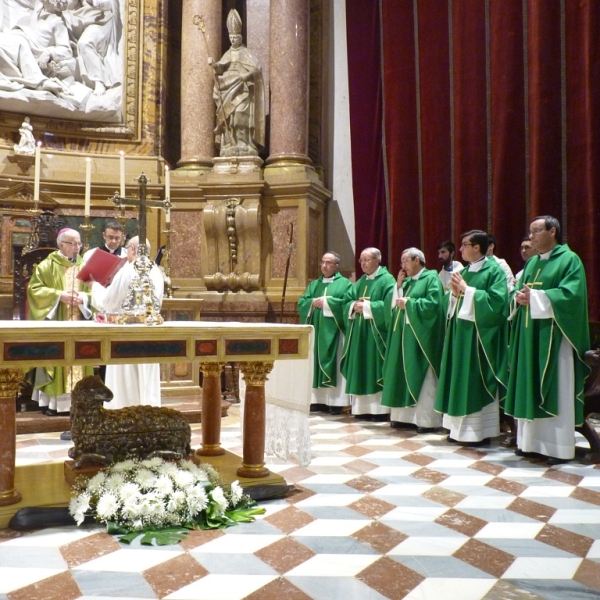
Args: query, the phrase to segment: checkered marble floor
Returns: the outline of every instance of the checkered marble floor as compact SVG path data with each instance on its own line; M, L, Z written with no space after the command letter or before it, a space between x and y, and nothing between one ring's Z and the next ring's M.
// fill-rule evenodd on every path
M310 419L314 459L308 469L273 459L267 465L297 487L297 493L285 499L261 503L267 512L255 522L220 531L194 532L180 545L163 547L121 546L99 526L48 529L25 534L0 529L0 600L62 600L114 598L188 600L246 599L259 600L292 599L359 600L400 599L419 600L600 599L600 468L575 463L549 468L545 464L518 457L495 442L485 450L448 445L440 434L417 435L414 430L393 430L388 424L358 421L348 415L334 416L315 414ZM58 434L18 437L17 464L65 459L69 444L58 440ZM232 406L231 415L223 421L222 442L228 450L242 454L237 408ZM193 446L199 446L199 429L194 428Z

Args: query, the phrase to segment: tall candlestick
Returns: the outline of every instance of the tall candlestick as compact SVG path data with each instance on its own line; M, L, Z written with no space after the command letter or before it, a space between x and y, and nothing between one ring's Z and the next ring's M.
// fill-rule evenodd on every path
M165 166L165 198L170 201L170 170L168 166ZM170 209L165 210L165 217L166 223L170 223Z
M91 169L92 165L91 162L91 158L87 157L86 160L86 169L85 192L85 196L84 215L88 218L90 215L90 209L91 187Z
M125 198L125 156L124 151L120 151L120 196Z
M34 178L34 193L33 198L34 202L39 202L40 196L41 155L41 142L37 142L35 150Z

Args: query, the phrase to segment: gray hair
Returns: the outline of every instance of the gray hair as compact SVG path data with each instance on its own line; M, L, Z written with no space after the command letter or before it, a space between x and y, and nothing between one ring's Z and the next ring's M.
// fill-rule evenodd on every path
M402 252L401 256L407 253L411 259L418 258L421 264L425 267L426 262L424 253L419 249L415 247L411 247L406 249Z
M341 260L341 256L337 253L333 251L329 250L330 251L326 251L323 255L324 256L327 254L334 256L335 262L336 264L340 264Z
M57 242L65 242L65 239L68 233L70 235L75 234L79 236L79 232L71 228L63 228L59 233L57 237Z
M379 261L381 261L382 256L380 250L374 247L368 247L370 248L365 248L361 253L362 255L362 252L369 252L373 258Z

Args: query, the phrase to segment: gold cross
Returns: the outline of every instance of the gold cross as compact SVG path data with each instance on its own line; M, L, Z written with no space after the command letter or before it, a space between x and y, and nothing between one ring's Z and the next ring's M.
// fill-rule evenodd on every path
M535 277L533 282L524 284L529 287L533 287L537 285L541 286L544 282L538 282L537 279L540 273L541 269L538 269L538 270ZM526 328L528 327L529 305L529 303L526 307ZM529 294L529 298L531 297Z

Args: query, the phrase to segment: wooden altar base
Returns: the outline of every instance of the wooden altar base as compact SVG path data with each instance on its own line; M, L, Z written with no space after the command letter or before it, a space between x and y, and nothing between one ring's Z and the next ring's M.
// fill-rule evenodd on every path
M0 529L7 528L10 520L17 511L26 507L67 507L71 497L71 488L65 477L73 478L73 472L71 466L73 461L66 461L15 467L15 486L22 495L22 500L17 504L6 506L0 506ZM230 483L237 479L244 488L253 485L286 485L284 478L277 474L272 472L266 477L255 479L239 477L236 473L241 463L241 457L226 451L224 455L212 457L201 457L202 462L210 464L220 473L223 483Z
M62 417L60 416L50 417L43 415L40 411L16 412L16 435L61 432L69 430L70 426L70 417ZM196 396L174 397L162 397L162 406L168 408L180 411L188 420L192 424L202 423L201 412L201 395ZM227 417L231 402L221 400L221 417Z

